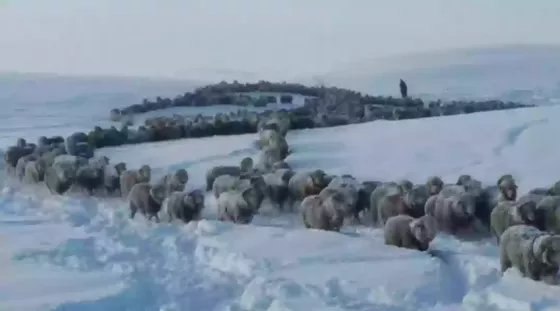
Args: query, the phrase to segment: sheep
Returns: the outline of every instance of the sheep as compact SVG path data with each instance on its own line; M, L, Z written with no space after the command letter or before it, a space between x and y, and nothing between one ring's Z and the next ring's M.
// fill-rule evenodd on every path
M345 216L351 220L357 220L358 216L358 211L356 207L357 206L360 184L356 179L351 176L347 175L342 176L333 178L329 184L319 193L319 196L325 197L334 194L332 193L337 193L341 194L344 199L344 208Z
M4 153L4 157L5 169L10 173L14 173L18 160L23 157L29 155L33 153L32 149L25 146L12 146L8 148L7 148Z
M212 187L215 179L219 176L223 175L240 176L241 174L241 168L238 166L219 166L211 168L207 171L206 176L206 191L208 191L212 190Z
M463 186L466 182L472 179L472 177L471 176L467 174L464 174L459 176L457 181L456 184L457 185Z
M23 180L26 171L26 167L28 163L32 161L36 161L38 158L38 156L34 154L30 154L20 158L17 162L16 166L15 167L15 177L19 180Z
M174 191L164 200L161 212L167 217L169 222L171 222L175 219L181 220L185 223L195 220L199 220L201 216L201 212L204 207L204 194L200 189L195 189L188 192L180 191Z
M429 193L427 185L414 185L410 190L404 193L404 202L407 208L407 214L415 218L419 218L425 214L425 205L429 197Z
M426 215L416 219L408 215L396 215L388 219L384 227L385 244L394 246L422 251L428 250L430 242L435 238L437 231L435 221L432 216Z
M407 214L406 207L403 201L403 188L395 182L389 182L381 185L372 192L370 199L370 211L372 219L372 223L383 226L389 217L401 214Z
M258 190L253 187L248 187L241 190L230 190L225 192L220 195L217 201L219 220L222 221L229 221L241 224L248 224L252 221L255 214L256 214L260 204L258 201Z
M28 162L25 167L25 171L23 181L29 184L35 184L44 181L45 174L48 167L47 163L42 157L37 160Z
M294 173L290 170L285 169L281 169L271 173L267 173L262 175L263 181L265 185L264 192L265 198L269 200L271 204L279 209L283 209L283 204L287 202L289 195L289 190L288 186L289 180Z
M344 204L344 198L339 192L328 196L312 195L305 198L301 203L300 209L303 222L306 228L311 229L316 229L330 231L339 231L343 224L344 218L344 211L341 205Z
M405 179L398 181L398 184L401 189L403 193L410 191L413 188L414 184L409 180Z
M518 269L524 277L527 277L535 281L543 281L549 284L557 284L557 275L560 263L560 236L546 233L532 226L520 224L512 226L505 230L501 236L500 251L500 260L501 272L503 273L509 268L514 267Z
M66 154L64 148L60 148L56 147L58 148L54 148L51 150L42 154L40 157L40 158L44 160L47 167L49 167L53 165L55 161L55 160L58 156Z
M105 167L99 165L102 163L95 163L95 162L79 166L76 172L75 184L78 188L83 189L87 191L88 195L92 196L96 189L100 189L104 188L104 173Z
M537 204L538 226L539 229L555 234L560 234L560 196L546 196L539 199L535 200Z
M120 189L122 197L127 197L129 194L132 188L135 184L145 182L149 182L151 178L151 168L147 165L143 165L137 170L127 170L121 173L120 178Z
M104 167L103 177L104 179L104 184L105 190L107 194L112 194L118 191L121 192L120 183L120 175L127 170L126 163L120 162L114 165L108 165ZM119 195L123 195L120 192Z
M74 162L68 162L60 161L55 163L50 167L46 170L44 179L47 187L52 194L63 194L70 189L74 181L75 176L76 172L76 167Z
M476 217L482 221L486 226L490 227L490 216L493 209L500 201L515 201L517 198L517 187L512 176L508 174L500 177L495 185L482 189L479 197L477 201Z
M217 177L214 181L212 188L212 192L215 198L219 198L220 194L230 190L236 189L240 189L241 184L245 184L246 180L242 179L238 176L222 175Z
M522 224L536 226L537 216L537 206L535 202L531 201L524 202L502 201L493 209L490 217L491 225L491 230L497 239L498 245L500 242L500 238L503 232L508 228L514 225Z
M155 221L159 223L160 221L158 213L160 212L162 204L165 198L162 192L156 190L147 182L141 182L133 185L128 196L130 214L130 218L133 219L138 211L142 214L149 220L155 217Z
M75 132L66 138L65 145L66 153L70 155L77 156L82 156L86 157L90 152L88 144L88 137L85 133L81 132ZM86 146L83 145L85 142ZM82 154L85 152L86 154ZM80 146L77 145L80 144Z
M433 217L435 217L435 204L438 197L437 193L436 195L432 195L427 199L424 207L424 211L425 215L429 215Z
M154 187L161 188L164 193L166 197L171 193L175 191L183 191L188 181L188 172L184 169L179 169L173 173L167 174L162 177L155 183L154 182Z
M356 203L356 211L360 214L362 219L365 215L365 214L369 212L370 208L370 197L373 192L378 186L382 184L382 182L376 181L365 181L361 183L361 187L358 190L358 199Z
M303 200L306 196L319 194L321 190L327 186L330 181L325 172L321 170L316 170L311 172L297 172L289 179L288 185L290 196L294 199L299 201Z
M435 219L438 225L438 230L448 233L457 234L459 230L470 226L474 223L476 204L475 197L461 186L450 186L448 187L444 187L440 193L437 196L435 203L434 213Z
M250 157L246 157L242 159L240 163L240 169L242 173L247 174L253 171L254 167L254 162L252 158Z
M255 164L255 169L262 172L268 172L272 171L275 163L282 161L285 157L283 157L280 149L270 146L264 148L259 152L258 161L256 165Z
M426 183L426 185L428 189L428 193L430 196L435 195L436 195L440 192L444 185L443 180L438 176L432 176L430 177L429 177Z
M547 195L551 195L551 190L548 188L544 188L538 187L540 188L534 188L529 191L528 194L534 194L546 196Z

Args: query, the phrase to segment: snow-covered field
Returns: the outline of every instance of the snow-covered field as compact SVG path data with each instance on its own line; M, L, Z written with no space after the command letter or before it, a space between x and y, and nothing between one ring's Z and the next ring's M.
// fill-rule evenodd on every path
M545 311L560 310L560 289L523 279L514 270L500 276L497 248L494 241L464 242L442 235L432 245L441 254L438 259L423 253L384 246L380 230L361 227L346 227L341 234L303 229L298 216L266 214L258 216L251 225L236 225L215 221L215 201L208 197L204 220L186 225L149 223L140 218L129 220L124 201L49 196L44 189L4 189L0 196L0 310L81 310L187 310L213 310L314 311L354 310L369 311L464 310ZM294 151L286 161L296 169L322 168L331 173L350 173L359 178L384 180L406 178L419 182L436 173L451 182L464 172L491 184L502 173L511 173L518 179L521 192L537 186L545 186L560 178L559 153L553 136L560 131L560 106L545 107L393 122L384 121L326 129L308 130L288 133L288 141ZM155 175L182 167L188 169L193 187L202 186L206 169L214 165L236 163L243 157L257 155L252 146L254 134L146 144L98 150L115 161L125 161L132 168L148 163L156 169ZM4 118L2 148L27 132L32 123L23 124ZM60 109L49 111L60 120L59 135L72 131L63 124L72 122L74 115L88 115L86 110ZM90 106L92 116L105 107Z
M402 78L407 82L409 94L414 97L419 96L426 99L467 99L496 98L539 105L559 104L560 100L560 80L558 76L560 69L560 45L503 45L491 47L482 47L400 55L367 61L361 61L318 77L320 81L326 84L347 87L369 93L399 96L398 80ZM311 83L317 83L316 79L312 79Z

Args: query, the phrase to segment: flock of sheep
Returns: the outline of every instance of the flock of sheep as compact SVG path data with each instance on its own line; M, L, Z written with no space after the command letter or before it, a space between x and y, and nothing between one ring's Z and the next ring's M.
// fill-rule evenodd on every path
M75 137L71 136L67 139L41 137L37 144L31 144L22 139L6 150L4 157L6 172L18 180L30 184L44 183L52 194L63 194L73 190L85 191L89 194L118 195L128 200L131 219L139 212L149 219L172 221L176 218L186 223L200 218L205 205L205 193L210 190L217 202L219 220L243 224L249 224L265 203L274 206L279 210L299 213L305 228L338 231L345 225L359 224L383 228L387 245L426 251L438 232L454 235L460 238L494 236L499 243L501 270L517 267L525 277L555 284L560 260L560 181L549 188L537 188L518 198L516 180L509 174L501 176L493 186L487 186L468 175L461 175L454 184L446 184L437 176L430 177L424 184L414 184L408 180L384 182L378 181L359 181L351 175L332 176L319 169L309 172L295 171L284 161L291 151L285 138L290 128L290 118L281 110L259 122L256 145L260 150L258 159L244 158L238 165L213 167L206 174L206 189L185 190L189 177L186 169L180 169L151 182L151 167L144 165L137 170L127 169L126 163L111 164L107 157L97 157Z

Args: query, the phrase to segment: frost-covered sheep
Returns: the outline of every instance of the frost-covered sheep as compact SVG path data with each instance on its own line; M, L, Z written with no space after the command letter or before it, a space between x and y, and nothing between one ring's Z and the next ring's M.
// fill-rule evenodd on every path
M94 162L79 166L76 172L75 185L80 189L86 190L89 195L93 195L94 191L100 189L104 189L104 173L105 167L100 165Z
M560 234L560 196L545 196L540 199L535 200L537 204L538 228L544 231L556 234Z
M230 221L235 223L246 224L250 223L257 212L260 204L258 197L258 190L252 187L249 187L242 190L232 190L222 193L217 200L219 220L224 221Z
M440 192L444 185L443 180L438 176L433 176L429 177L426 183L427 189L428 189L428 193L430 196L438 194Z
M84 156L84 151L89 154L89 150L87 149L84 150L84 145L80 145L78 148L78 144L88 144L88 135L82 132L75 132L66 138L65 143L65 145L66 153L70 155L77 156Z
M345 216L352 220L357 220L359 212L356 207L358 202L359 190L361 188L361 184L354 178L351 176L346 175L338 177L334 177L331 181L319 194L319 195L324 197L334 193L338 193L342 196L344 203L344 208Z
M437 193L436 195L432 195L427 199L424 207L424 211L425 215L431 215L429 216L435 217L435 203L438 197Z
M104 167L104 174L103 172L105 190L107 194L113 194L117 192L120 194L120 177L123 172L127 170L126 163L120 162L114 165L108 165Z
M469 228L473 225L475 218L476 201L474 196L468 192L461 186L451 186L449 187L444 187L440 193L437 196L435 203L434 213L435 219L438 225L438 229L446 233L455 234L460 230Z
M4 153L4 159L5 167L8 171L9 172L13 173L15 170L18 160L23 157L29 155L33 153L33 151L31 148L16 146L12 146L8 148L7 148Z
M47 187L52 194L63 194L70 189L74 181L75 176L76 172L76 167L74 162L58 161L46 170L44 179Z
M288 183L290 178L294 173L290 170L283 169L270 173L263 174L262 176L265 186L264 192L265 196L270 202L274 206L279 209L283 208L285 203L288 201L289 193Z
M292 169L288 163L285 162L287 161L281 160L283 161L274 162L272 165L272 171L280 170L287 169L285 170L290 170Z
M153 187L157 188L161 188L161 189L166 197L170 194L175 191L183 191L188 181L188 172L184 169L179 169L172 173L167 174L161 177L158 181L154 183Z
M135 184L149 182L151 178L151 168L147 165L143 165L137 170L127 170L123 172L120 176L120 188L122 196L127 197L129 194L132 188Z
M158 213L160 212L162 204L165 198L162 192L154 191L151 185L147 182L141 182L136 184L132 187L128 196L129 205L130 211L130 219L134 218L137 212L139 212L143 215L150 221L154 217L156 222L160 221Z
M27 144L26 140L22 138L18 138L16 141L16 147L24 148L28 145Z
M409 180L405 179L398 181L398 185L400 186L403 193L410 191L413 188L414 184Z
M110 159L106 156L96 156L88 159L88 164L94 167L100 168L104 168L105 166L109 165L110 161Z
M429 197L428 187L425 185L414 185L410 190L404 193L404 202L407 208L407 214L415 218L419 218L425 214L425 205Z
M264 148L270 145L271 140L274 139L278 139L281 137L279 133L274 129L266 129L259 132L259 136L258 145L260 149Z
M531 201L524 202L502 201L492 210L490 221L491 221L491 231L497 239L497 242L500 243L500 238L503 232L508 228L512 226L521 224L535 226L537 225L537 206L535 202Z
M240 169L242 173L247 174L253 171L254 167L254 162L252 158L250 157L246 157L242 159L240 163Z
M560 195L560 181L557 181L550 187L548 192L547 194L556 196L559 195Z
M76 168L82 165L84 165L88 163L87 159L80 157L67 154L62 154L60 155L59 155L54 158L53 165L60 163L71 164Z
M544 188L540 187L538 188L534 188L532 189L527 193L532 194L547 196L545 195L551 195L551 192L549 188Z
M512 175L508 174L504 175L502 175L498 180L497 185L500 189L500 192L503 197L503 199L512 201L516 200L517 196L517 186L515 180Z
M328 177L324 171L320 170L316 170L311 172L296 172L290 179L288 184L290 195L294 200L299 201L303 200L306 196L319 194L321 190L325 188L330 181Z
M44 181L45 174L48 167L46 161L42 158L36 159L38 160L28 162L25 167L25 171L23 181L29 184L35 184Z
M515 267L520 271L522 275L536 281L543 281L549 284L557 284L557 275L560 264L560 236L546 233L532 226L522 225L514 225L505 230L501 237L500 250L500 264L502 273L511 267Z
M204 206L204 194L199 188L188 192L178 191L172 192L164 201L161 213L168 219L169 223L175 219L181 220L185 223L195 220L199 220Z
M280 149L269 146L267 146L259 152L257 164L255 165L255 169L262 172L268 172L273 170L274 164L283 160L284 158Z
M23 180L24 177L27 164L32 161L36 161L38 158L38 156L34 154L30 154L20 158L17 162L15 169L15 175L19 180Z
M432 216L426 215L416 219L408 215L397 215L388 219L384 227L385 244L404 248L413 249L421 251L425 251L429 248L429 244L434 240L437 232L437 227L435 221Z
M358 191L358 199L356 205L356 209L358 213L362 213L362 216L365 216L365 213L368 213L370 209L370 199L373 192L378 186L383 183L379 181L365 181L361 183L361 186Z
M214 181L212 188L212 192L215 198L219 198L220 194L230 190L238 189L245 185L247 181L242 179L238 176L226 175L222 175L217 177Z
M398 214L407 214L406 206L403 200L403 188L398 184L393 182L389 182L381 185L374 190L370 199L370 210L373 224L376 224L382 226L386 223L387 219Z
M51 166L54 164L55 160L58 156L63 155L65 152L64 148L60 148L56 147L58 148L54 148L51 150L42 154L41 157L49 168Z
M215 179L220 176L223 175L240 176L241 174L241 168L238 166L219 166L211 168L207 171L206 176L206 191L208 191L212 190L212 187Z
M309 229L317 229L331 231L339 231L343 224L345 214L343 209L344 199L342 195L338 193L334 193L328 196L312 195L305 198L301 203L300 209L304 225Z
M476 217L481 220L481 222L488 226L490 222L490 216L493 209L500 201L515 201L517 198L517 187L513 178L508 174L500 177L496 185L487 187L481 190L477 202Z
M456 184L457 185L463 185L468 181L472 179L472 177L471 176L467 174L464 174L459 176L457 181Z

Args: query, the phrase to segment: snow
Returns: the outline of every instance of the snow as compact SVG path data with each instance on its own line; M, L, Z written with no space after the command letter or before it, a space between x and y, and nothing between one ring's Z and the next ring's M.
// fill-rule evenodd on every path
M513 269L501 277L498 250L493 239L467 243L441 234L433 243L434 255L385 246L380 229L348 226L338 233L304 229L297 215L266 213L257 216L251 225L237 225L216 221L215 199L207 195L203 220L186 225L150 223L141 218L129 220L126 204L120 200L48 195L44 188L13 188L5 186L0 196L0 310L138 310L255 310L272 311L329 310L398 311L431 310L551 311L560 309L560 289L523 278ZM558 148L549 137L560 131L560 107L550 106L536 108L391 122L383 121L325 129L295 131L288 133L288 141L293 150L286 162L300 170L320 168L335 174L350 173L362 179L383 180L407 178L420 183L432 175L440 175L445 181L452 182L461 174L468 173L490 184L501 174L510 172L518 179L521 193L556 181L560 173ZM113 162L124 161L132 168L147 164L154 168L154 176L179 168L188 169L191 187L203 187L205 170L215 165L237 163L245 156L257 157L253 145L255 134L154 143L103 149L97 153L109 156ZM2 149L19 137L29 137L27 130L32 124L19 125L5 118L2 126L11 129L0 142ZM60 120L59 135L71 131L63 126L85 111L62 109L49 111ZM104 108L91 106L94 115Z
M560 69L560 45L513 44L487 47L465 48L432 52L415 53L359 62L345 67L336 69L320 77L319 80L327 85L343 86L369 93L399 96L398 80L402 78L407 82L409 95L433 100L440 99L470 99L493 98L542 105L557 104L560 99L560 81L557 76ZM318 79L307 79L313 84Z

